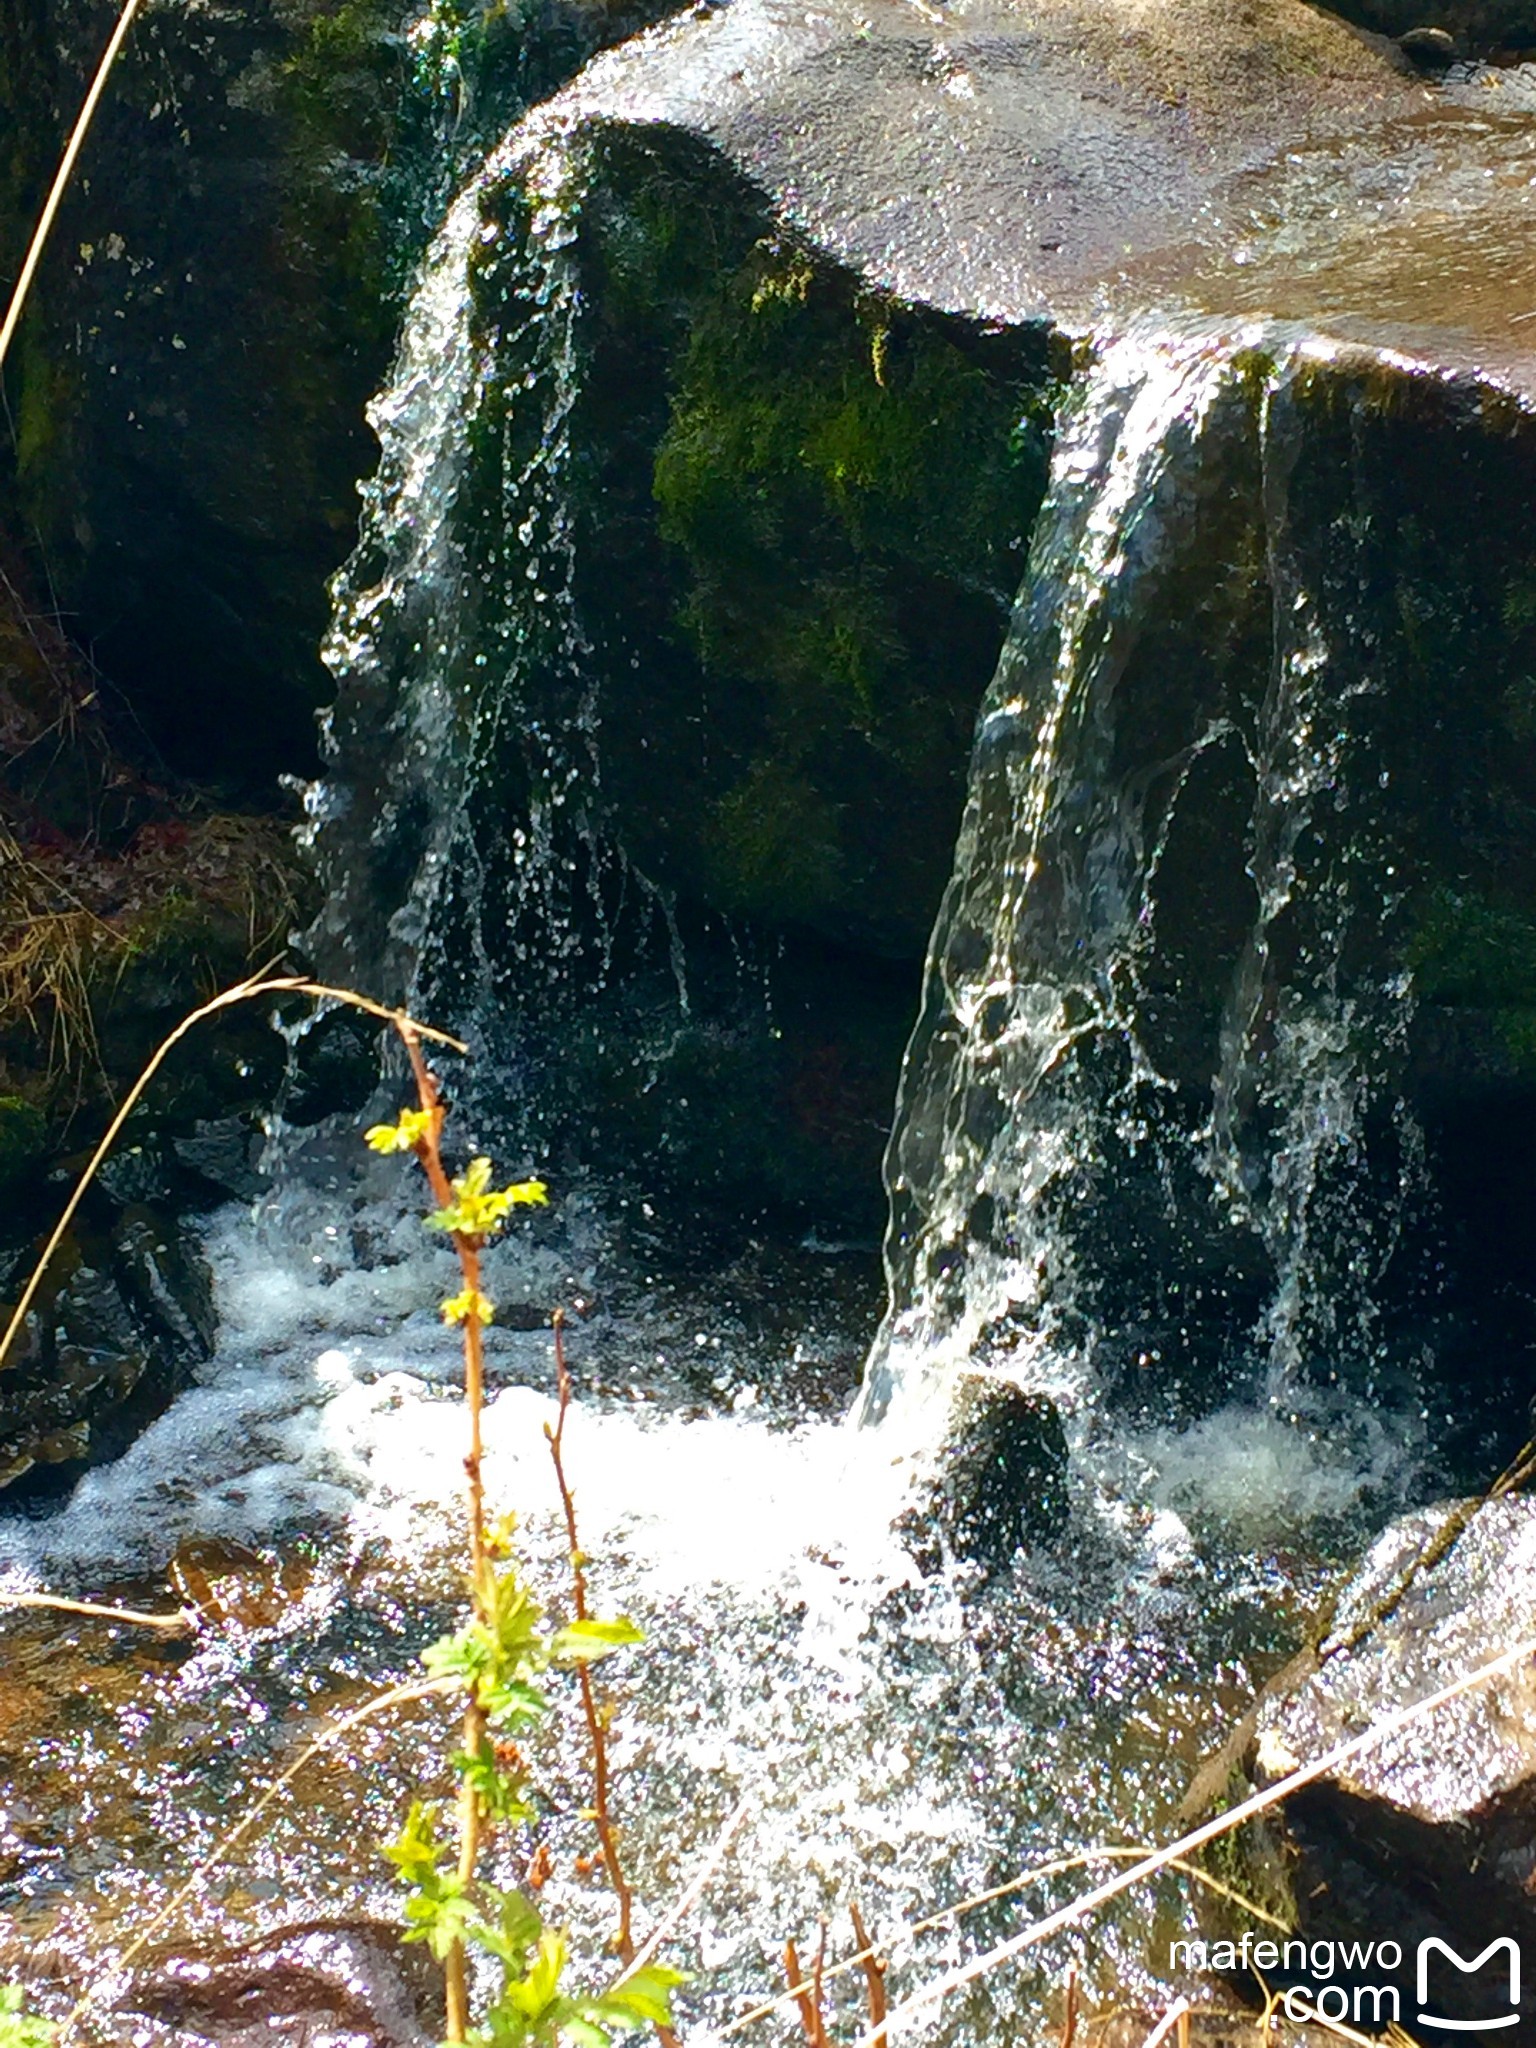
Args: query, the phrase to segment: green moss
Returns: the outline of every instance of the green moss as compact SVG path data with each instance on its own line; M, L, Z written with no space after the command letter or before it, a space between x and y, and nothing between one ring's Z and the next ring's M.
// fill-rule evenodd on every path
M1460 893L1441 887L1429 897L1419 917L1406 957L1422 999L1452 1009L1470 1009L1488 1014L1510 1054L1523 1067L1536 1068L1536 919L1524 910L1469 893Z
M596 539L613 570L616 533L640 555L656 651L643 662L652 696L644 720L631 700L604 709L605 766L633 847L651 872L710 906L780 922L787 919L894 953L919 955L948 869L975 713L1001 644L1044 485L1060 369L1044 333L990 333L873 292L781 228L767 232L755 198L710 163L675 162L621 137L602 143L586 218L592 301L603 325L591 387L611 386L612 418L598 432L627 437L626 462L647 465L650 502L614 515L634 487L608 461ZM656 817L658 758L668 766L670 816ZM635 643L642 608L631 602L613 634ZM629 542L648 515L653 537Z
M743 736L738 774L709 801L704 837L718 898L731 907L807 917L882 883L875 864L846 841L836 796L851 745L908 781L908 811L933 814L937 761L954 772L985 673L945 672L907 614L914 576L973 616L969 634L954 635L955 656L987 612L1001 629L1044 480L1043 392L987 369L945 325L859 293L796 246L760 242L693 327L675 372L668 423L654 459L654 490L662 535L684 559L686 586L675 615L710 677L733 681L757 710L755 733Z
M8 1194L23 1186L42 1164L47 1151L47 1121L38 1108L18 1095L0 1096L0 1189Z

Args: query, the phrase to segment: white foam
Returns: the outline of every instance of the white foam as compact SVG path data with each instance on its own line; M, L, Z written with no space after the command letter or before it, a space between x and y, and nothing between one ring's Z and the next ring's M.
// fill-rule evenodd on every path
M325 1261L335 1233L262 1235L241 1210L218 1217L207 1239L221 1319L218 1350L191 1387L114 1462L87 1474L62 1512L36 1521L0 1521L0 1569L30 1581L159 1570L189 1535L219 1536L257 1545L323 1523L403 1545L420 1543L422 1516L449 1527L458 1515L467 1427L458 1388L462 1341L429 1306L457 1284L451 1252L427 1240L412 1217L375 1231L371 1249L395 1260L369 1270ZM750 1404L701 1419L578 1402L568 1416L569 1469L579 1489L584 1540L607 1553L641 1557L660 1597L714 1584L760 1599L771 1591L829 1607L820 1588L861 1579L882 1590L908 1568L887 1535L899 1480L879 1443L829 1422L784 1429ZM486 1333L491 1371L535 1382L494 1388L485 1411L485 1467L491 1508L552 1521L559 1510L545 1433L555 1419L553 1347L548 1331ZM488 1286L547 1284L554 1256L508 1245L491 1263ZM578 1372L582 1337L569 1339Z
M1349 1515L1382 1488L1401 1483L1414 1449L1405 1424L1394 1428L1356 1403L1347 1414L1341 1407L1316 1401L1281 1412L1269 1404L1231 1404L1185 1429L1149 1431L1134 1438L1133 1455L1147 1467L1150 1496L1160 1507L1197 1520L1214 1521L1240 1543L1264 1544Z

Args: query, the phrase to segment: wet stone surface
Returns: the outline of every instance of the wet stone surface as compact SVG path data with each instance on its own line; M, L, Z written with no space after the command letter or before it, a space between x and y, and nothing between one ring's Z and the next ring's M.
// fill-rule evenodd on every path
M1339 1940L1397 1938L1411 1961L1418 1941L1446 1939L1465 1957L1478 1956L1495 1935L1525 1939L1536 1927L1532 1882L1536 1863L1536 1680L1527 1663L1470 1691L1295 1795L1285 1807L1301 1933ZM1255 1758L1260 1783L1314 1759L1536 1634L1536 1501L1517 1496L1486 1505L1443 1560L1422 1573L1359 1646L1328 1658L1320 1672L1262 1716ZM1374 1611L1444 1521L1445 1508L1422 1510L1393 1523L1377 1541L1341 1600L1329 1641L1339 1641ZM1492 1966L1468 1978L1449 1968L1435 1982L1441 2010L1463 2022L1508 2009Z

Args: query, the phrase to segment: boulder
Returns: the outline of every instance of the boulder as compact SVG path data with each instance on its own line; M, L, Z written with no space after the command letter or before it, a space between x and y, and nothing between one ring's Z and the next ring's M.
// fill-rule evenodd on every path
M349 2048L427 2048L441 2028L441 1995L421 1951L403 1947L396 1929L382 1922L357 1920L282 1927L241 1947L195 1950L162 1956L138 1970L114 2009L135 2024L133 2038L146 2044L195 2043L201 2048L258 2048L258 2044L346 2042Z
M963 0L941 7L890 0L835 0L809 14L783 0L742 0L728 9L690 15L594 62L557 103L587 121L666 123L708 141L767 193L782 216L869 283L908 300L1006 322L1049 320L1071 331L1159 314L1237 325L1263 316L1307 323L1331 337L1420 355L1437 368L1483 369L1533 385L1528 202L1498 176L1507 148L1523 149L1534 101L1522 74L1490 74L1444 86L1429 80L1395 44L1297 0L1148 5L1119 0ZM1457 251L1478 247L1477 290L1466 290ZM1513 125L1492 132L1483 116L1495 107Z
M1053 1401L1000 1377L969 1374L960 1381L913 1505L897 1524L918 1565L929 1574L941 1567L945 1553L990 1571L1007 1571L1019 1549L1060 1536L1068 1517L1068 1448L1062 1422Z
M1536 1667L1535 1662L1479 1686L1291 1797L1283 1807L1300 1935L1310 1940L1398 1942L1404 1954L1398 1980L1407 2017L1419 1944L1438 1939L1470 1962L1495 1938L1536 1939ZM1353 1648L1343 1647L1391 1596L1451 1511L1425 1509L1392 1523L1340 1600L1319 1671L1260 1715L1254 1773L1265 1784L1314 1759L1536 1633L1536 1500L1514 1496L1481 1508L1446 1556L1414 1577L1405 1593ZM1507 1973L1494 1963L1465 1975L1432 1950L1429 1979L1433 2009L1462 2024L1509 2012Z

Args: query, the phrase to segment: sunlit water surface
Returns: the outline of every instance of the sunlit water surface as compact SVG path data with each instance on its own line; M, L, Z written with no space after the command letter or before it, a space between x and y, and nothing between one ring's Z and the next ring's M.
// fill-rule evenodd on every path
M692 1288L609 1271L614 1218L574 1199L543 1247L515 1241L492 1254L491 1290L502 1300L574 1297L590 1305L569 1336L581 1396L569 1422L568 1460L601 1610L633 1615L648 1641L608 1664L625 1840L646 1927L676 1898L738 1807L743 1817L672 1950L695 1979L681 2000L693 2041L780 1988L783 1940L814 1948L821 1917L846 1955L853 1902L890 1952L897 1995L1082 1886L1081 1870L914 1933L919 1923L1042 1860L1163 1830L1195 1764L1287 1648L1338 1554L1411 1463L1405 1439L1233 1408L1187 1431L1107 1440L1078 1420L1071 1529L1060 1542L990 1575L958 1562L925 1579L891 1528L914 1472L895 1429L852 1430L840 1421L877 1305L869 1250L750 1247L725 1279ZM453 1279L450 1256L390 1207L359 1204L345 1233L296 1198L260 1220L225 1211L208 1237L223 1318L221 1346L192 1389L115 1464L88 1475L65 1508L0 1521L0 1571L8 1584L165 1600L163 1573L208 1616L191 1645L35 1612L8 1621L0 1670L0 1967L135 2005L112 1965L254 1797L334 1714L403 1679L456 1613L464 1427L455 1341L430 1307ZM151 1957L207 1955L276 1927L398 1913L380 1851L414 1792L443 1786L444 1710L427 1702L394 1708L301 1778L155 1934ZM942 2040L1041 2039L1070 1962L1117 2001L1152 1991L1150 1961L1195 1909L1177 1878L1112 1921L946 2003L932 2030ZM517 1511L523 1556L554 1609L569 1596L545 1426L554 1416L549 1332L490 1331L489 1504ZM608 1896L574 1867L590 1843L584 1753L575 1709L555 1716L542 1773L555 1874L546 1897L591 1952L612 1922ZM192 2038L125 2010L101 2021L104 2039Z

